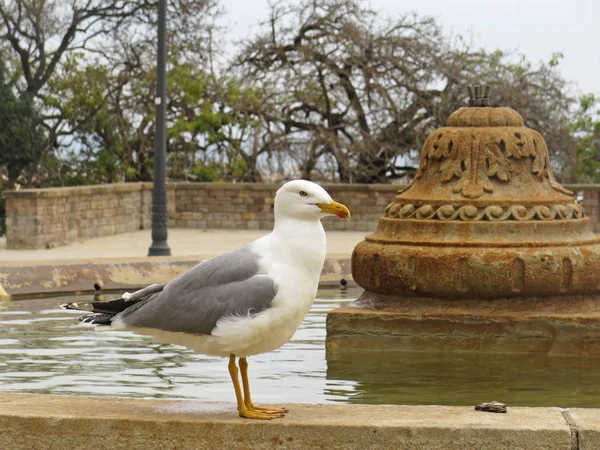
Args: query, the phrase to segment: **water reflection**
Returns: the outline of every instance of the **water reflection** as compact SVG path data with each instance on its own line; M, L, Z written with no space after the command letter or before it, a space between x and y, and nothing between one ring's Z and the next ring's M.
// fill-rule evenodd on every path
M195 354L183 348L159 343L154 338L113 331L96 332L93 327L82 325L76 320L81 313L59 309L59 305L68 301L75 301L73 297L62 298L22 300L4 303L5 310L0 310L0 391L87 395L105 395L142 397L195 398L205 400L234 400L226 359ZM325 315L328 310L357 297L358 291L341 292L337 290L326 289L319 292L319 297L306 319L291 341L278 351L249 358L253 389L257 401L270 402L325 402L324 393L327 383L324 345L325 333ZM91 301L93 296L80 296L76 301ZM104 295L106 300L115 296Z
M463 353L380 351L343 351L337 350L328 352L328 364L327 379L340 381L341 388L327 390L326 395L355 403L473 405L485 401L497 400L515 406L600 407L600 358L579 358L538 355ZM343 381L352 381L354 390L348 395Z
M600 407L600 359L464 353L421 353L386 351L330 351L325 360L325 315L328 310L353 299L359 294L358 290L341 291L324 289L292 341L276 352L249 358L255 400L267 403L322 403L326 402L408 404L440 404L473 405L482 401L497 400L511 405ZM85 395L181 398L194 398L204 400L234 401L225 359L194 354L184 348L159 343L150 337L111 331L97 332L92 327L78 324L78 312L60 310L59 304L74 300L70 297L0 302L0 391ZM83 296L77 300L90 301L92 296Z

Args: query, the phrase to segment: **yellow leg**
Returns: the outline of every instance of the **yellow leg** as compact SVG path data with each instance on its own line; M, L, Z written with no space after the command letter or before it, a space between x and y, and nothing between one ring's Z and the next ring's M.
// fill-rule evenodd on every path
M231 354L228 367L233 384L236 396L238 410L240 417L255 419L271 420L278 417L277 415L267 414L263 412L249 410L246 406L244 402L238 376L238 369L235 362L235 355ZM283 415L278 416L283 418Z
M252 411L260 411L269 414L281 415L281 414L289 412L286 408L277 408L273 407L267 408L263 407L255 406L252 402L250 391L248 373L248 366L247 359L244 357L239 359L239 364L240 368L244 394L244 401L246 408Z

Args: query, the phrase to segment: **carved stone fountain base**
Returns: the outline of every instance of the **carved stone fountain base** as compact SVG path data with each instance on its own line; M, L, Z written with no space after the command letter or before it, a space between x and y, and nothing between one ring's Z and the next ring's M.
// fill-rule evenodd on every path
M511 108L468 107L459 109L448 118L447 125L431 133L423 145L419 169L410 184L400 190L379 221L377 230L356 246L352 258L353 278L366 292L353 306L330 311L327 321L327 348L360 348L417 350L467 350L505 352L537 352L600 356L600 237L594 234L589 220L571 192L562 187L553 176L545 140L538 132L524 126L523 118Z
M355 247L352 259L353 277L366 291L352 306L339 308L329 312L327 320L327 347L330 352L337 348L390 349L408 350L549 353L600 356L600 238L593 233L589 219L582 217L534 221L485 221L399 220L385 217L380 219L378 229ZM573 204L574 211L583 214L580 206Z
M600 356L600 295L563 295L551 297L527 297L496 299L457 299L390 296L366 292L351 306L337 308L327 315L327 350L330 354L337 349L382 349L414 351L462 351L563 354L586 356Z

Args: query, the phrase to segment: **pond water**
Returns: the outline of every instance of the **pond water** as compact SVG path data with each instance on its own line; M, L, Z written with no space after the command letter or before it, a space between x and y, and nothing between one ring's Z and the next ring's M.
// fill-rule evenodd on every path
M498 400L514 406L600 407L600 358L551 357L546 355L507 355L472 353L441 353L382 351L337 351L326 359L325 346L325 312L357 297L359 290L322 289L309 314L291 341L276 352L248 358L253 396L257 403L329 403L473 405L483 401ZM198 355L184 348L160 343L152 338L129 333L108 331L99 332L77 322L78 312L61 310L58 305L75 300L75 296L0 302L0 391L54 394L172 398L189 398L210 401L235 401L225 359ZM91 300L93 296L79 296L76 300ZM102 296L108 300L117 296L112 294Z

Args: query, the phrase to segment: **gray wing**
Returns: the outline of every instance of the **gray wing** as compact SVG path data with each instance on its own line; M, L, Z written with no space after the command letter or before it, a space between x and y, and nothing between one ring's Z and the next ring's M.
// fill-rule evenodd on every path
M259 256L247 247L242 248L216 257L203 262L166 285L160 292L154 293L144 300L130 307L114 317L113 320L120 319L127 327L140 327L195 334L210 334L221 317L234 315L243 316L260 312L268 308L277 292L277 286L268 276L259 273Z

